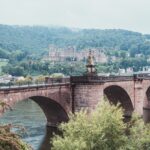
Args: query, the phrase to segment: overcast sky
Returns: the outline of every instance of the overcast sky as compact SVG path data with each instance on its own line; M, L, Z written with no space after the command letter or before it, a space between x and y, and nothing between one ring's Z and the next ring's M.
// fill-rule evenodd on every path
M145 33L150 33L150 0L0 0L0 24L4 24L27 25L52 25L72 27L81 28L91 28L108 29L113 28L118 29L118 28L131 30L140 32Z

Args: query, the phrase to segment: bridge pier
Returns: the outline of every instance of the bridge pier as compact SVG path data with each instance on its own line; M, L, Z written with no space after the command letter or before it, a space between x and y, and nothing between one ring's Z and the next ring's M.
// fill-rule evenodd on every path
M143 91L142 80L135 80L134 83L134 111L141 116L143 116L143 105L144 95Z
M143 113L143 118L145 122L150 122L150 99L149 95L150 93L148 93L147 97L144 102Z
M81 110L88 109L89 112L94 109L95 109L96 106L100 101L103 97L103 87L100 83L98 84L94 83L90 83L84 84L86 83L82 83L74 85L74 98L73 96L74 102L75 112L77 112Z
M150 122L150 106L146 106L148 107L143 107L143 118L145 122Z

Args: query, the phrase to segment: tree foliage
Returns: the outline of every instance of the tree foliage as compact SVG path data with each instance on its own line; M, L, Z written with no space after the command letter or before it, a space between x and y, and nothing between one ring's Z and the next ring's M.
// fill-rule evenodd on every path
M63 135L64 136L60 136L56 135L55 136L52 141L53 146L52 150L149 150L150 146L150 129L149 125L144 125L143 121L134 116L132 120L130 122L126 123L123 122L123 111L119 106L110 105L108 101L104 101L100 104L99 104L95 111L92 112L90 116L84 111L80 112L70 116L70 120L68 123L64 123L60 125L60 130L62 131Z
M13 125L9 124L7 125L0 125L0 150L32 150L32 148L21 140L21 138L17 134L12 132L11 130L13 127ZM7 103L3 102L0 102L0 116L2 112L3 113L6 109L12 109L11 106L10 107Z
M17 50L19 49L25 51L33 51L35 52L43 50L48 47L49 44L53 44L59 46L59 47L72 46L76 46L78 50L89 47L105 47L112 48L117 47L122 50L126 50L130 49L132 45L142 44L145 40L146 39L148 39L148 36L143 36L142 34L125 30L119 30L111 29L107 30L91 29L80 29L77 31L75 31L69 28L61 27L52 27L32 26L33 27L27 26L14 26L0 25L0 47L1 47L10 51Z
M31 147L30 147L21 140L19 136L14 133L13 133L10 131L11 127L10 125L6 125L4 126L0 126L0 150L32 150Z
M78 51L89 48L94 48L101 49L108 57L108 63L104 64L98 64L98 72L118 72L118 68L123 68L134 67L135 71L139 71L143 66L149 66L150 64L149 60L150 56L150 42L149 35L145 35L135 32L124 30L117 30L113 29L108 30L90 29L82 29L75 31L69 28L59 27L52 27L32 26L34 27L26 26L14 26L0 25L0 58L9 60L7 65L3 66L0 70L4 73L9 74L16 76L37 75L43 74L48 75L54 73L62 73L65 75L82 75L85 71L84 62L75 63L74 65L71 65L72 57L66 58L66 62L60 62L53 64L49 62L44 62L40 60L47 55L49 50L48 48L50 44L61 48L67 49L68 46L75 47ZM112 57L113 56L117 57L117 62L113 62ZM135 57L138 55L142 55L142 57Z

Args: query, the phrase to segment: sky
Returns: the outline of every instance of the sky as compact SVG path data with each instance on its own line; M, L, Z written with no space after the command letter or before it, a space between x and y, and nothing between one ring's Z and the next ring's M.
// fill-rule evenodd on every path
M87 28L110 29L124 29L150 34L150 0L0 0L0 24L19 25L30 25L59 26L63 26L75 28Z

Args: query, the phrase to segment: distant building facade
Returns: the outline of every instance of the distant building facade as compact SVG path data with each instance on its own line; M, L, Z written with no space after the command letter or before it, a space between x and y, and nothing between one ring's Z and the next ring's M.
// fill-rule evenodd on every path
M59 48L55 46L51 46L50 44L49 49L49 53L47 57L43 59L48 60L53 62L68 61L82 61L86 60L86 59L88 55L89 49L84 49L79 51L74 48L75 47ZM101 49L98 49L94 48L96 49L91 49L92 52L95 58L95 61L101 63L106 63L108 60L107 56L105 54Z

